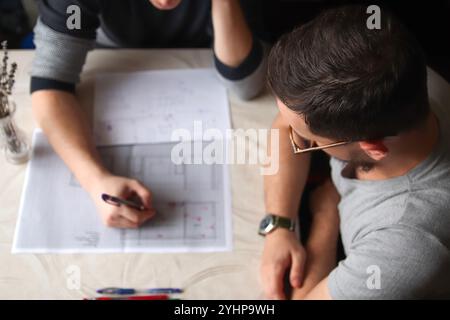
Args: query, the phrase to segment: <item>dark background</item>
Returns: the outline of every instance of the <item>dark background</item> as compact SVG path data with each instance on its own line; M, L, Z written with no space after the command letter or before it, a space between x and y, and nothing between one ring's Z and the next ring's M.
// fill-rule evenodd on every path
M304 23L315 17L320 11L333 6L347 4L363 4L367 5L376 4L388 8L395 13L414 34L422 45L428 57L428 64L450 82L450 0L409 1L401 0L367 1L335 0L241 0L245 1L260 1L262 14L260 35L265 41L273 42L281 35L299 24ZM0 40L8 39L10 48L32 48L32 41L31 26L34 20L27 15L21 0L0 0ZM22 0L26 8L30 7L33 1L29 0Z

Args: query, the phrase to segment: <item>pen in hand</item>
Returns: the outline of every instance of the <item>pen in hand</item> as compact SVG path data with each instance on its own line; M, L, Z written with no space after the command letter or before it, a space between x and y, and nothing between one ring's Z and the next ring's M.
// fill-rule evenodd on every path
M122 199L118 197L107 194L105 194L105 193L101 195L102 200L106 203L116 206L121 207L119 206L124 205L137 210L140 211L144 211L148 209L146 207L139 202L130 200Z

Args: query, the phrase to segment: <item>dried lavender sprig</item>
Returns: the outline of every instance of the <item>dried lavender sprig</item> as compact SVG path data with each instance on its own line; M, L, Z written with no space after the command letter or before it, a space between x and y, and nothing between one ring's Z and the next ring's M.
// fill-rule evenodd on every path
M0 76L0 88L5 91L7 91L7 87L8 79L6 71L4 75L3 72Z
M2 118L6 117L9 113L9 108L8 93L2 88L0 88L0 118Z
M15 74L17 70L17 63L12 63L11 66L10 72L8 78L8 84L7 89L8 95L11 95L13 87L15 83Z
M7 42L6 40L1 43L3 53L2 66L2 72L1 77L3 80L6 76L7 78L7 64L9 57L8 58L7 46Z
M11 95L13 87L15 83L15 74L17 70L17 63L12 63L8 74L8 58L9 60L7 49L7 41L2 41L1 45L3 53L3 59L2 72L0 76L0 116L3 117L7 116L9 113L9 105L8 96Z

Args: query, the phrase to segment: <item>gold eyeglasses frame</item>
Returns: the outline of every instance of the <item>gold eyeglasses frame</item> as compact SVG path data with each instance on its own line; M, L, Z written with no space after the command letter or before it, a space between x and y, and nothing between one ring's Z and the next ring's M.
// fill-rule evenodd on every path
M313 141L307 140L302 138L305 142L308 141L310 142L310 146L305 148L302 148L297 145L294 139L294 133L293 129L290 125L289 128L289 134L291 145L293 149L294 154L301 154L331 148L346 145L352 143L352 141L346 141L338 142L321 146L312 146L316 143Z

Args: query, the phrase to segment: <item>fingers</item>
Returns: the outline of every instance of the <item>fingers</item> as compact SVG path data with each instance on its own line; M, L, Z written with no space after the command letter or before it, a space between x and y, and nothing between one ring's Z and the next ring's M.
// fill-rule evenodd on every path
M141 200L143 205L148 209L152 209L152 202L151 204L152 199L152 195L151 193L143 184L136 180L133 180L130 185L134 192L138 195Z
M136 194L139 198L146 209L143 211L139 211L135 209L126 206L122 206L118 208L119 211L117 212L121 217L138 226L142 225L144 223L153 217L156 213L152 206L151 200L152 198L151 192L142 184L136 180L131 180L129 183L129 187L132 194Z
M285 271L286 269L279 264L274 264L269 267L263 272L266 276L265 283L266 298L274 300L282 300L286 298L285 296L283 283Z
M130 220L130 212L127 212L127 215L122 215L124 212L117 213L112 215L106 219L106 226L114 228L125 228L134 229L138 228L147 221L152 218L155 214L155 210L149 210L144 213L139 213L137 221L133 215L134 220Z
M105 223L108 227L119 228L133 228L131 229L137 228L153 217L156 213L155 210L150 209L145 211L139 211L129 208L125 206L117 207L114 212L110 213L106 218Z
M130 221L131 223L136 224L139 226L141 225L150 219L154 216L156 212L152 209L148 209L144 211L139 211L128 207L122 206L119 209L118 213L121 217L126 219Z
M283 265L279 263L277 264L272 264L268 266L263 269L263 273L266 277L264 286L267 298L270 299L279 300L286 299L286 295L284 289L284 278L286 271L287 267L283 266ZM292 254L291 259L291 265L289 277L290 283L293 288L300 288L302 284L304 268L304 260L300 254Z
M286 269L281 267L278 265L275 269L273 275L274 277L271 282L272 284L272 294L275 300L276 299L285 299L284 284L284 277Z
M109 227L113 228L130 229L134 229L138 228L139 225L136 223L134 223L127 219L119 215L111 215L110 217L106 219L106 225Z
M121 217L126 219L135 224L141 224L141 221L143 214L137 210L129 208L125 206L121 206L118 210L118 212L117 212Z
M138 223L134 223L127 219L122 217L118 217L117 220L117 228L135 229L136 229L140 226L139 225Z
M292 287L296 288L300 288L302 284L304 269L304 265L305 259L303 259L301 255L293 253L292 256L292 263L290 271L290 282Z
M141 225L143 224L152 218L156 215L156 211L153 209L147 209L147 210L139 212L139 219L138 224Z
M143 223L149 220L155 216L156 214L156 210L154 209L148 209L148 210L141 212L142 218L142 223Z
M112 176L103 180L101 185L96 187L92 194L103 221L107 226L117 228L136 228L138 227L153 217L156 213L152 205L152 193L141 183L139 181L121 177ZM109 203L105 203L98 195L101 191L115 196L122 199L138 203L146 209L141 211L130 206L124 205L114 206Z

